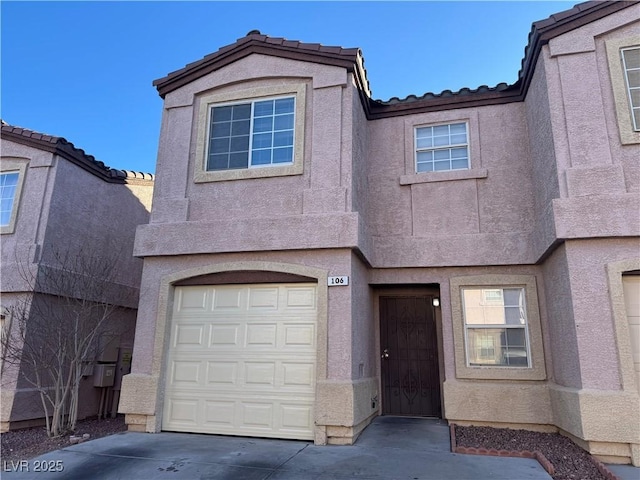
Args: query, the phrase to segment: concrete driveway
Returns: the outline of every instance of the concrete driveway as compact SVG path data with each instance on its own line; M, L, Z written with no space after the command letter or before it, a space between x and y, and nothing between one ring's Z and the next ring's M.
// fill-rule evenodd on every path
M6 472L19 465L3 464L2 479L127 479L180 480L184 479L249 480L323 480L338 479L421 480L425 479L480 480L484 479L501 480L547 480L551 478L535 460L454 454L450 452L449 429L444 421L428 419L393 417L378 417L363 433L354 446L316 446L309 442L177 433L142 434L126 432L68 447L31 460L24 465L21 472ZM55 473L35 472L36 467L56 467L56 460L63 471Z

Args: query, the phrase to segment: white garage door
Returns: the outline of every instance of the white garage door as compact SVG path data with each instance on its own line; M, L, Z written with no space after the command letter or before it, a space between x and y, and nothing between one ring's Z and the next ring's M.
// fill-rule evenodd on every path
M163 430L299 439L313 439L315 383L317 302L315 284L261 284L257 285L192 286L176 287L168 358L163 420Z
M640 276L623 276L623 283L625 304L629 328L630 340L634 365L636 376L636 384L640 391Z

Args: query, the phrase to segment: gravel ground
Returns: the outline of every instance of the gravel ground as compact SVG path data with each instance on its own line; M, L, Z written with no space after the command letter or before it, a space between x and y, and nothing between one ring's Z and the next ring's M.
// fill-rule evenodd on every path
M574 443L568 438L557 433L544 433L521 430L502 429L487 427L465 427L455 426L456 441L458 446L504 450L519 451L525 450L532 451L539 450L551 463L555 469L554 480L606 480L593 461L591 455Z
M26 460L70 445L70 434L54 438L48 438L45 427L34 427L32 428L10 431L0 435L1 447L1 456L3 461L11 461ZM124 421L124 415L115 418L83 420L78 422L74 435L89 434L91 440L127 430Z

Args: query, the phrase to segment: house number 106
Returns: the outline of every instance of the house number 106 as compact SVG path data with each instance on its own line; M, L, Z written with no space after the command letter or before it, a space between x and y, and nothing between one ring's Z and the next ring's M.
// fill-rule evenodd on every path
M344 286L349 285L349 277L347 276L330 276L332 277L328 277L328 286Z

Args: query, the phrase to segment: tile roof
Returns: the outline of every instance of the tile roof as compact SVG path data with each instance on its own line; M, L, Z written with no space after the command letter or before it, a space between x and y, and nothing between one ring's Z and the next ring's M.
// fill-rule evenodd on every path
M153 181L153 174L113 169L98 160L62 137L54 136L11 125L1 119L1 139L11 141L56 154L68 160L103 180L112 183L126 183L132 180L144 180Z
M359 48L344 48L337 46L326 46L316 43L305 43L298 41L266 36L257 30L252 30L232 44L223 47L197 61L191 63L182 68L154 81L153 85L157 87L160 96L164 98L166 94L192 81L249 55L253 53L260 53L287 58L343 67L350 71L354 71L359 64L363 70L363 63L362 54ZM366 75L362 75L362 89L369 93L369 86Z
M354 74L367 117L371 119L429 111L522 101L528 89L536 62L542 48L550 39L640 2L640 0L624 1L590 1L578 4L571 9L557 13L544 20L533 23L517 80L513 85L502 83L492 87L484 85L474 89L464 88L457 91L445 90L439 93L428 92L423 95L410 95L404 98L394 97L388 100L372 100L363 59L360 49L323 46L323 45L269 37L256 30L250 31L247 35L209 55L153 82L162 98L168 93L192 81L253 53L257 53L345 67Z
M628 1L590 1L578 4L571 9L554 14L544 20L533 22L517 81L511 85L504 83L491 87L484 85L475 89L463 88L455 92L448 90L438 93L429 92L421 96L411 95L401 99L397 97L386 100L371 100L368 117L376 118L451 108L461 108L473 106L522 101L526 95L540 51L551 39L623 9L639 3L640 0Z
M524 50L524 55L516 84L522 84L522 88L526 91L530 82L537 59L543 46L548 43L551 39L623 9L639 4L640 0L631 0L601 1L588 1L577 4L572 8L552 15L546 19L534 22L528 38L528 43Z

